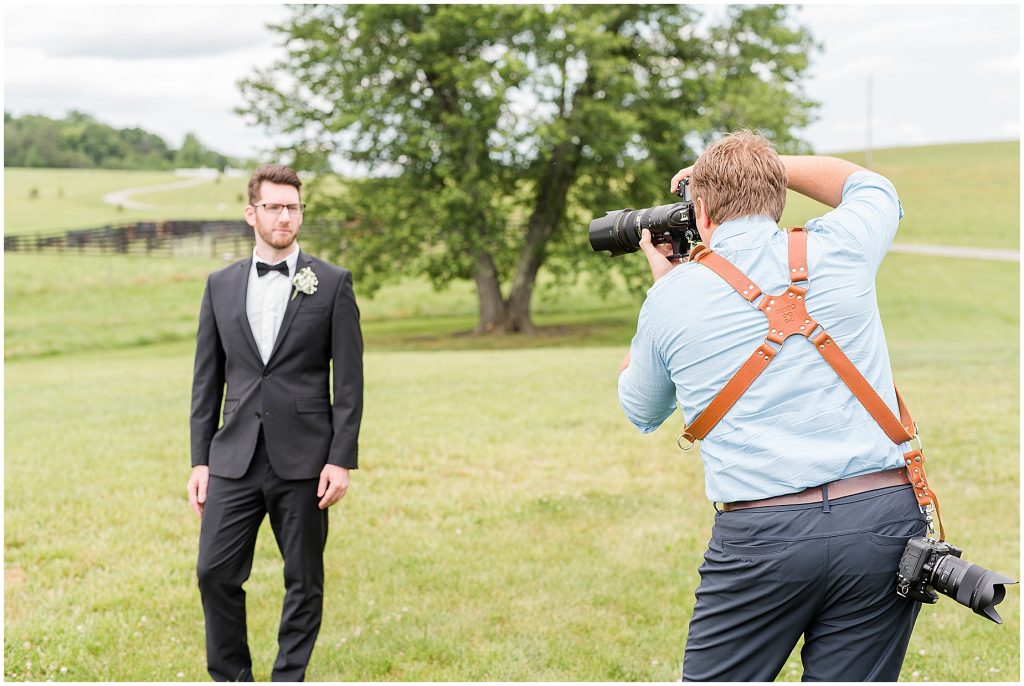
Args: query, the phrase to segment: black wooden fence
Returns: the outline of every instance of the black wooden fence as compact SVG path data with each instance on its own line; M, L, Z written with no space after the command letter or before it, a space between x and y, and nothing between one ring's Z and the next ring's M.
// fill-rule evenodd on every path
M242 220L168 220L130 223L93 228L41 234L4 236L4 252L32 252L76 254L117 254L167 256L191 256L214 257L228 254L241 255L252 250L254 230Z

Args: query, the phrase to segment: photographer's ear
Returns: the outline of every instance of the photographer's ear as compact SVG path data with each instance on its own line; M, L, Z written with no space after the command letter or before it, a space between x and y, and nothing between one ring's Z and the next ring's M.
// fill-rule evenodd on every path
M697 197L694 201L694 207L696 223L702 242L706 245L710 245L710 237L712 232L711 221L706 210L706 206L702 197Z

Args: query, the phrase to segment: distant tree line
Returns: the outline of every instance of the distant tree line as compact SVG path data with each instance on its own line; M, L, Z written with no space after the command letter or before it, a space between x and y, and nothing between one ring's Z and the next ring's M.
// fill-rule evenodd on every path
M231 158L205 147L193 133L188 133L180 149L174 150L158 135L139 128L116 129L82 112L70 111L64 119L53 119L40 115L13 116L4 111L4 167L69 168L94 168L148 170L206 167L220 169L245 166L245 161Z

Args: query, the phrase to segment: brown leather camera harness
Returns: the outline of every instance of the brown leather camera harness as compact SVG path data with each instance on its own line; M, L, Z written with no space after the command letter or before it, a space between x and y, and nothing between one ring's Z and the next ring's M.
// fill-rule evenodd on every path
M807 233L803 227L794 227L788 230L789 262L791 283L786 291L780 295L764 294L756 284L728 261L702 244L694 245L689 254L689 259L710 269L732 287L742 297L766 315L769 329L765 340L744 363L703 411L685 427L677 442L682 449L689 449L697 441L702 440L726 414L772 360L790 336L801 335L808 339L893 442L899 445L917 440L918 447L903 454L907 473L919 506L927 513L929 505L934 506L939 525L940 540L946 540L938 509L938 502L926 479L923 450L915 424L897 388L896 395L900 417L896 416L838 346L835 341L808 313L805 299L807 288L796 284L808 281L807 254Z

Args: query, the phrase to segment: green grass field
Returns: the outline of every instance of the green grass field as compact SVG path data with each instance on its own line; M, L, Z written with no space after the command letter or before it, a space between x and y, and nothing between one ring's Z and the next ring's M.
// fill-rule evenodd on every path
M104 195L117 190L178 182L184 179L171 172L122 171L116 170L4 168L4 230L5 236L99 227L110 224L142 220L239 218L245 203L246 178L225 178L198 186L177 190L135 195L130 199L158 207L153 210L120 209L104 202Z
M1019 247L1019 142L994 142L885 149L874 151L872 167L893 180L901 194L906 212L897 241L1002 248ZM182 179L169 172L33 169L5 168L4 232L8 235L94 227L118 222L145 219L238 218L244 201L246 179L228 178L191 188L142 194L133 199L158 207L153 210L119 210L103 202L103 195L115 190L161 184ZM791 193L783 223L788 225L799 224L825 211L826 207ZM861 165L865 161L862 153L847 153L839 155Z
M581 286L559 296L542 291L534 309L546 333L534 339L468 336L477 306L469 283L435 294L424 282L407 280L360 300L366 340L366 399L361 462L348 497L332 510L324 623L307 678L314 680L666 681L678 679L697 570L713 522L698 455L675 448L678 420L642 437L623 419L614 391L617 366L634 330L640 299L630 292L603 303ZM220 264L212 260L5 255L5 679L21 681L205 681L202 614L194 574L198 522L187 506L189 392L196 317L205 275ZM968 560L1019 578L1019 264L892 254L878 272L879 298L897 381L923 430L931 480L940 494L947 533ZM999 609L1006 623L996 627L947 598L923 609L902 674L904 681L1019 681L1020 589L1013 586ZM268 526L264 526L249 583L249 629L257 678L268 679L282 597L282 566ZM1005 208L997 223L1017 225L1002 198L984 197L983 206ZM799 680L799 658L792 656L779 680ZM909 217L920 200L904 192Z
M928 243L996 248L1018 248L1020 239L1019 211L1020 205L1020 144L1013 142L955 144L878 150L873 153L872 169L892 180L898 190L905 211L896 242ZM791 192L782 221L783 225L798 225L827 211L827 207ZM863 153L846 153L838 156L864 165Z

